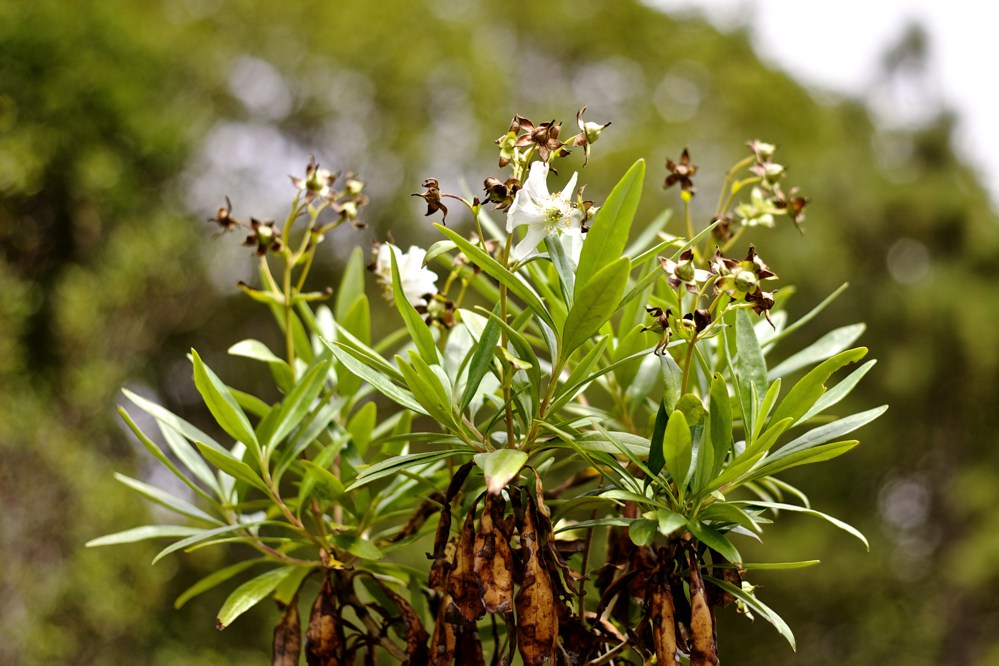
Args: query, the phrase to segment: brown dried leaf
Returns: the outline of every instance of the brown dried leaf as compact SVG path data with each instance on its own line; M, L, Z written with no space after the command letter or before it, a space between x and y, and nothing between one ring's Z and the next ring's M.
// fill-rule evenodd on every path
M285 607L279 622L275 627L273 639L272 666L298 666L301 650L301 633L300 620L297 605L297 598Z
M475 537L473 571L479 577L483 591L482 598L487 612L509 613L513 608L514 583L513 572L513 557L509 542L509 537L504 531L504 517L505 503L501 495L487 494L480 520L479 532Z
M434 560L429 573L428 586L432 589L439 590L443 588L448 573L451 567L447 551L447 546L450 539L450 532L452 517L452 510L451 505L475 463L469 462L460 467L453 476L450 484L441 510L441 514L435 534L434 547L433 553L429 557Z
M309 624L306 634L306 659L308 666L339 666L345 662L344 650L345 642L342 625L339 619L333 587L328 574L312 607Z
M689 591L691 610L690 631L691 635L690 656L690 666L716 666L719 662L717 651L715 628L715 618L708 602L697 556L692 546L687 548L687 558L690 571L689 580Z
M427 647L427 641L429 637L418 614L406 599L388 586L378 581L382 589L398 608L400 612L400 620L405 628L406 638L406 652L409 660L404 663L409 666L424 666L429 663L430 654Z
M485 666L483 650L478 632L474 624L457 627L457 642L455 654L455 664L462 666Z
M544 565L533 502L529 499L525 508L520 540L523 566L523 580L515 600L517 619L517 634L520 653L526 666L538 666L549 662L553 659L558 632L558 619L556 613L554 589L548 572Z
M457 624L474 623L485 614L480 581L474 570L474 547L475 543L474 518L477 501L467 513L460 537L458 548L456 553L454 566L448 574L446 582L447 593L451 598L451 602L448 606L446 616L447 621Z

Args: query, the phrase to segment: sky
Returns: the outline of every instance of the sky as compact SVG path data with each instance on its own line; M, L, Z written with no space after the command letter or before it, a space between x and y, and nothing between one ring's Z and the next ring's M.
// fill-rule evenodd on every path
M959 114L956 139L961 155L979 171L997 209L999 200L999 88L995 84L994 66L999 65L999 39L996 34L999 4L968 0L839 0L835 3L806 0L650 0L649 4L671 11L702 13L722 31L748 22L755 46L763 59L793 74L808 86L867 97L884 122L918 123L935 97ZM895 90L890 97L870 95L885 49L896 43L911 23L918 20L929 34L928 72L920 89Z

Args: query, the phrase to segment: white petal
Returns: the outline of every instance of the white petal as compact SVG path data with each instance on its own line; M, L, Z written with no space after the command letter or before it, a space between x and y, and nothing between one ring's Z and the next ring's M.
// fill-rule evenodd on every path
M543 228L539 226L530 226L525 236L517 245L513 250L512 256L515 261L520 261L533 253L539 243L545 238L546 234Z
M562 195L566 200L571 202L574 192L578 175L578 172L574 172L572 176L562 191Z
M525 224L532 225L544 219L541 207L535 202L530 199L528 195L523 194L525 190L521 189L515 195L514 201L509 210L507 216L507 231L512 232L519 226Z
M547 179L549 168L547 164L542 162L534 162L531 166L527 180L522 189L530 199L538 206L549 198L549 193L547 185Z

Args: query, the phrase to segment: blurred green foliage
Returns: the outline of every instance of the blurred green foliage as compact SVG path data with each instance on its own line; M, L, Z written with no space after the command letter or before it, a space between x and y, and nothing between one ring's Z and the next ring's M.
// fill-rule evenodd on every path
M428 239L421 208L409 195L430 175L453 192L495 173L491 144L515 113L572 124L576 107L587 103L590 121L613 121L580 179L598 202L636 155L658 163L687 146L704 173L720 172L752 137L777 143L811 201L804 239L788 226L768 240L768 264L799 286L790 309L801 313L846 279L854 285L821 322L868 321L864 342L880 360L855 404L891 403L889 414L863 433L864 445L818 476L802 469L787 479L809 489L815 505L859 525L873 541L870 555L822 524L793 518L768 535L768 550L790 560L822 553L824 564L763 593L798 633L800 654L792 655L773 631L724 613L719 633L722 659L747 664L999 663L999 606L990 593L999 583L995 408L999 395L999 300L992 277L999 273L999 224L979 181L955 155L950 115L909 130L877 128L860 101L814 94L758 61L743 30L722 34L700 20L674 20L636 2L473 2L420 1L263 3L217 0L154 2L94 0L81 7L40 0L0 6L0 663L213 664L264 661L274 617L262 608L219 635L212 624L219 600L209 595L175 613L171 602L190 582L219 564L208 550L148 567L152 546L84 552L85 540L143 521L150 511L110 480L113 469L147 477L155 469L117 424L113 408L123 384L154 395L182 414L196 401L183 353L191 344L220 351L207 361L221 371L230 361L220 353L245 330L267 330L269 321L251 319L233 287L252 262L203 222L228 193L241 214L273 215L285 202L286 173L302 168L313 152L327 168L360 170L369 183L371 235L408 244ZM340 253L331 246L324 279L335 281ZM704 221L714 203L695 199Z

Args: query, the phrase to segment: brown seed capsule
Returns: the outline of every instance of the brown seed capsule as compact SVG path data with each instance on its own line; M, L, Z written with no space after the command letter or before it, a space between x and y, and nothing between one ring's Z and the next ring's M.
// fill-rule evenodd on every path
M272 658L272 666L298 666L301 649L301 633L300 622L296 599L286 606L279 621L274 630Z
M689 592L691 608L690 633L690 666L715 666L719 663L715 631L715 618L709 605L696 553L692 547L687 548L687 558L690 571L689 578Z
M517 634L520 653L526 666L540 666L553 660L558 631L558 626L552 582L544 565L534 511L533 501L529 499L525 507L523 524L521 528L521 551L523 566L523 579L515 600L517 619Z
M505 504L501 495L487 494L480 520L479 531L475 538L473 571L480 579L483 592L482 599L487 611L493 613L507 613L513 609L514 582L513 577L513 558L508 536L503 529L504 525L503 518Z
M447 609L446 620L456 624L474 623L485 614L486 609L483 603L480 581L473 569L475 536L474 524L475 504L468 512L461 533L454 566L448 574L446 584L447 592L451 598L451 602Z
M345 662L344 653L345 642L342 625L337 612L335 596L329 575L327 575L312 608L309 624L306 634L306 659L308 666L339 666Z

